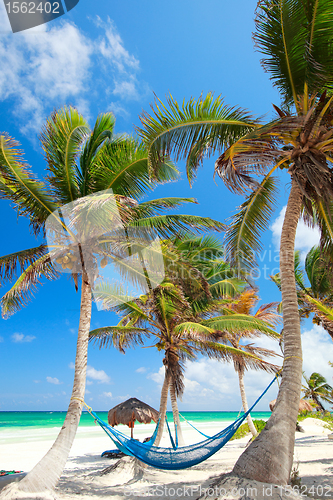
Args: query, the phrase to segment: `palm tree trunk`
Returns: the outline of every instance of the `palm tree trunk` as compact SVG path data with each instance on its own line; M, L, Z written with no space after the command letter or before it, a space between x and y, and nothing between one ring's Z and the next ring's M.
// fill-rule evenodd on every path
M158 446L161 440L163 432L167 408L167 403L170 381L170 376L167 376L166 371L165 369L165 375L164 382L162 387L160 403L159 416L160 421L159 422L159 426L156 438L154 442L154 446Z
M178 441L178 445L180 446L184 446L184 441L182 433L181 425L179 416L179 412L178 408L176 395L174 386L171 382L170 387L170 396L173 414L175 429L177 429Z
M302 354L300 325L294 271L294 245L297 226L301 211L302 203L302 194L295 180L293 179L282 230L280 252L280 264L284 333L284 360L281 385L280 386L276 404L273 412L264 429L240 457L234 467L233 472L239 476L264 482L282 485L288 484L293 461L295 433L301 389L302 369Z
M317 406L317 411L325 412L325 409L321 403L318 397L316 396L318 395L312 394L312 397Z
M247 412L249 408L248 406L244 382L244 374L243 370L239 369L238 372L239 384L241 396L242 403L244 411L245 412ZM253 436L255 437L259 434L258 433L255 427L250 414L247 417L247 422L249 426L249 428Z
M75 437L81 414L82 405L80 400L84 398L85 392L86 378L87 356L92 304L91 289L87 276L83 274L82 281L80 319L77 343L74 380L72 394L64 423L55 442L47 453L28 474L27 476L18 483L18 490L27 493L34 493L48 491L54 489L62 473ZM5 498L5 488L3 492Z

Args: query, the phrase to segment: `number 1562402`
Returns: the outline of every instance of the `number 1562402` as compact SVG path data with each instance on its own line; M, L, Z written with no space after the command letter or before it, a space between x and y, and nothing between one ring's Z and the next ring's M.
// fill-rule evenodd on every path
M15 1L11 2L5 3L8 14L34 14L38 13L43 14L41 13L52 14L61 14L60 9L60 3L55 1L56 2L20 2Z

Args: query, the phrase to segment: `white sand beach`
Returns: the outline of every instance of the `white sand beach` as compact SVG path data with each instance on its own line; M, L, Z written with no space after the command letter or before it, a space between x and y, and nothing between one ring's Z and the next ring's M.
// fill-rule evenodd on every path
M111 497L117 500L123 499L160 498L165 500L171 498L198 498L211 483L214 477L230 471L249 440L249 436L229 443L216 454L204 462L187 470L173 471L164 471L147 467L144 471L142 478L133 481L133 472L128 466L105 475L100 475L101 471L117 461L113 459L101 458L101 453L108 449L113 449L114 445L99 427L81 427L78 432L63 475L56 490L57 498L64 500L80 499L85 500L91 499L100 500ZM333 498L333 441L328 439L329 430L323 427L323 422L310 418L301 423L305 433L296 433L295 454L294 459L298 466L302 483L301 490L313 498L322 499ZM57 433L57 429L48 429L42 437L33 435L17 437L16 442L0 444L1 468L29 471L50 447ZM185 425L183 432L186 445L199 441L200 435ZM148 425L137 429L135 437L140 438L148 436L153 427ZM213 434L219 430L201 426L201 430ZM168 446L166 436L161 444Z

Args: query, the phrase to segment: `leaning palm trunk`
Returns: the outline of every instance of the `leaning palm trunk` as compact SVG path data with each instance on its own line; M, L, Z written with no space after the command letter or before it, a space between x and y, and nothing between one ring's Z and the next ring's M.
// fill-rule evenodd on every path
M302 367L302 357L300 324L294 270L294 245L297 226L301 211L302 201L302 194L295 180L293 179L281 235L280 258L281 283L284 330L284 362L281 383L275 408L264 429L240 457L234 467L233 472L239 476L264 482L284 485L288 483L292 466L293 458L295 433L301 389Z
M170 376L167 376L167 374L165 371L165 375L164 382L162 388L161 394L159 414L159 426L156 438L154 442L154 446L158 446L160 443L163 433L165 420L166 416L167 406L167 401L169 389L170 381Z
M184 442L180 421L176 395L174 386L171 382L170 387L170 396L174 421L175 429L177 429L178 443L179 446L183 446L185 444Z
M81 401L84 397L85 392L86 378L87 354L91 315L92 302L90 285L87 279L87 275L82 277L82 285L80 319L77 343L73 389L71 398L64 423L54 444L44 457L40 460L30 473L16 485L11 485L3 490L0 498L6 498L8 493L8 498L14 498L11 493L11 488L23 492L30 493L47 492L54 489L62 473L75 437L81 414L81 410L82 406ZM24 498L18 495L17 498Z
M244 380L244 373L242 369L240 369L239 371L238 369L239 384L242 403L244 411L245 412L249 411L248 410L248 406L245 389ZM250 431L255 438L258 434L258 433L255 427L250 414L247 417L247 422L249 426Z

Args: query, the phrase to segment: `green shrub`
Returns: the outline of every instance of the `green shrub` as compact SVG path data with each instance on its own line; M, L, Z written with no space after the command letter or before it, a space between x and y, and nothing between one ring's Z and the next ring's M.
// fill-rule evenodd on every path
M239 427L234 435L231 439L231 440L238 439L242 438L250 433L249 427L247 423L246 423L244 424L243 424ZM266 421L262 420L253 420L254 425L258 433L260 433L265 426L266 425Z

